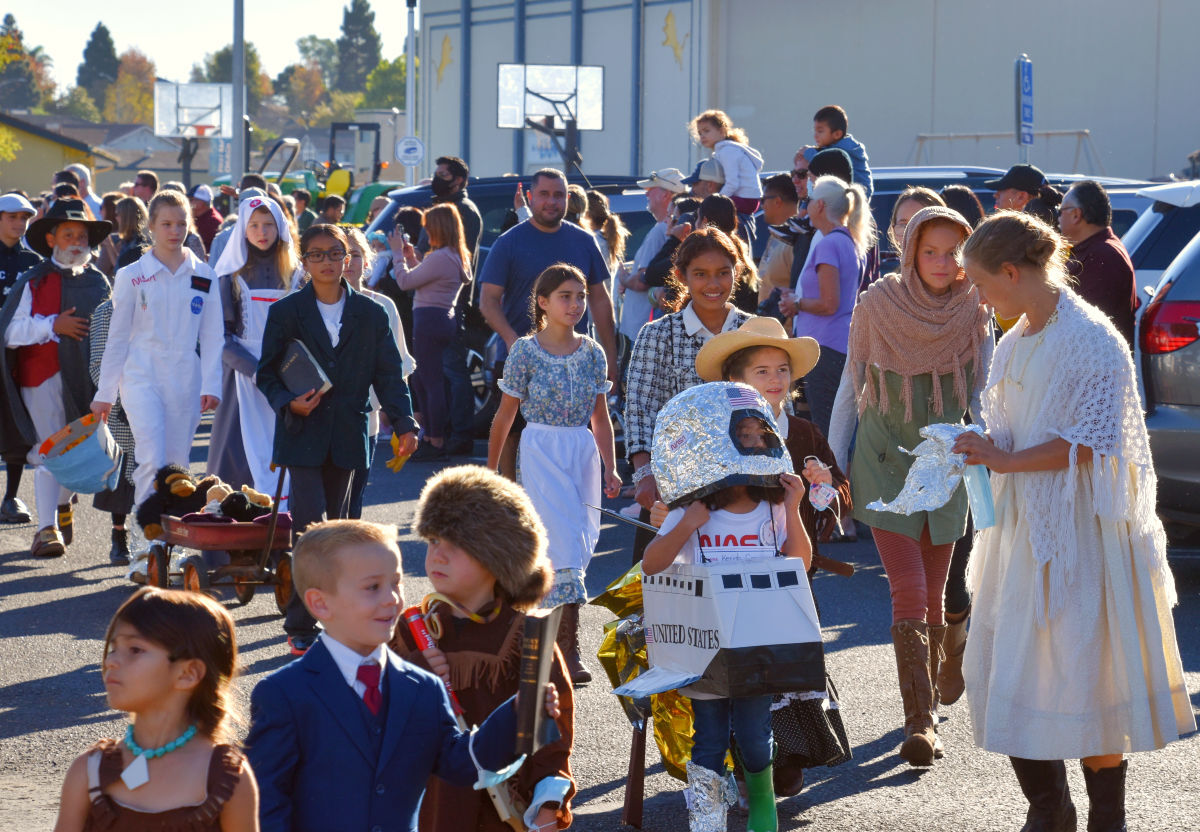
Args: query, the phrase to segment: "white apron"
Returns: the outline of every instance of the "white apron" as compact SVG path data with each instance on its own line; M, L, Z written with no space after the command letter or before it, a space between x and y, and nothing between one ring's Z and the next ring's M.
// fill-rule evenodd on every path
M278 473L270 470L276 419L276 413L256 384L254 378L238 373L234 373L238 402L239 423L245 456L253 478L253 487L259 491L274 496L278 482ZM285 289L250 289L239 274L236 278L241 294L241 334L234 339L256 359L261 357L263 336L270 307L277 300L290 293ZM285 509L290 486L285 479L281 509Z
M586 505L599 506L601 498L601 463L593 434L584 426L575 427L555 426L530 422L522 432L519 447L521 480L545 527L548 541L547 554L555 571L571 568L585 573L598 540L600 529L600 513Z

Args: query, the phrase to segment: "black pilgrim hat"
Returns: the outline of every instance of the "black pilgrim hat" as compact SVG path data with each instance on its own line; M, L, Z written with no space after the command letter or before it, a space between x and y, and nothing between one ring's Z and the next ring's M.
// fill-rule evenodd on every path
M112 230L112 224L107 221L91 219L82 199L62 198L54 201L44 217L32 223L26 234L26 240L31 249L46 257L52 256L52 248L47 244L46 235L63 222L79 222L87 226L89 246L93 248L100 245Z

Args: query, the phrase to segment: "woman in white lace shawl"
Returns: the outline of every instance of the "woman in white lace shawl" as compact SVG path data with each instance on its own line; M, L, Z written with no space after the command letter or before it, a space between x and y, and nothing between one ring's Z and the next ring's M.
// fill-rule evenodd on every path
M1067 787L1064 759L1080 758L1090 800L1089 831L1124 830L1125 753L1157 749L1196 727L1185 685L1170 607L1177 600L1165 556L1165 535L1155 512L1156 479L1130 355L1124 340L1103 313L1083 301L1066 283L1064 242L1053 229L1027 214L1003 212L983 222L963 247L967 275L1001 317L1020 319L996 346L982 406L989 439L966 434L954 448L991 469L997 524L979 534L972 557L970 580L976 603L963 667L976 742L983 748L1008 755L1030 806L1026 829L1075 830L1077 815Z

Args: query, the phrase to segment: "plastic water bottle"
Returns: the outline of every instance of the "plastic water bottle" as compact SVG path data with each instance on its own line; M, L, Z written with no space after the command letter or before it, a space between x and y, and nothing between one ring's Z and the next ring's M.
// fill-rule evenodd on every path
M976 530L992 527L995 522L995 515L993 498L988 471L984 465L965 465L962 477L967 493L973 524Z

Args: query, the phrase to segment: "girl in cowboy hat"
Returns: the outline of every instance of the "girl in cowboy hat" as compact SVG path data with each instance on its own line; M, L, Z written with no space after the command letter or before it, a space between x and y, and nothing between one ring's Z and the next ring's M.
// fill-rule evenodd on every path
M696 371L703 381L739 381L755 388L771 406L795 468L810 486L810 494L800 503L800 518L811 542L814 560L818 560L818 540L852 511L850 486L820 430L809 420L786 412L783 407L795 380L804 376L816 363L820 348L812 337L788 338L781 324L774 318L755 316L733 331L720 333L702 347L696 358ZM826 762L815 760L812 737L819 736L826 748L835 749L846 741L832 733L830 721L824 712L827 698L831 711L837 708L836 698L821 695L813 696L788 695L775 700L786 704L771 711L777 750L773 775L776 795L795 795L803 786L804 768ZM836 489L836 501L819 510L814 504L811 489L819 483ZM659 503L653 515L665 515L666 506ZM842 762L848 754L831 755L831 759Z

